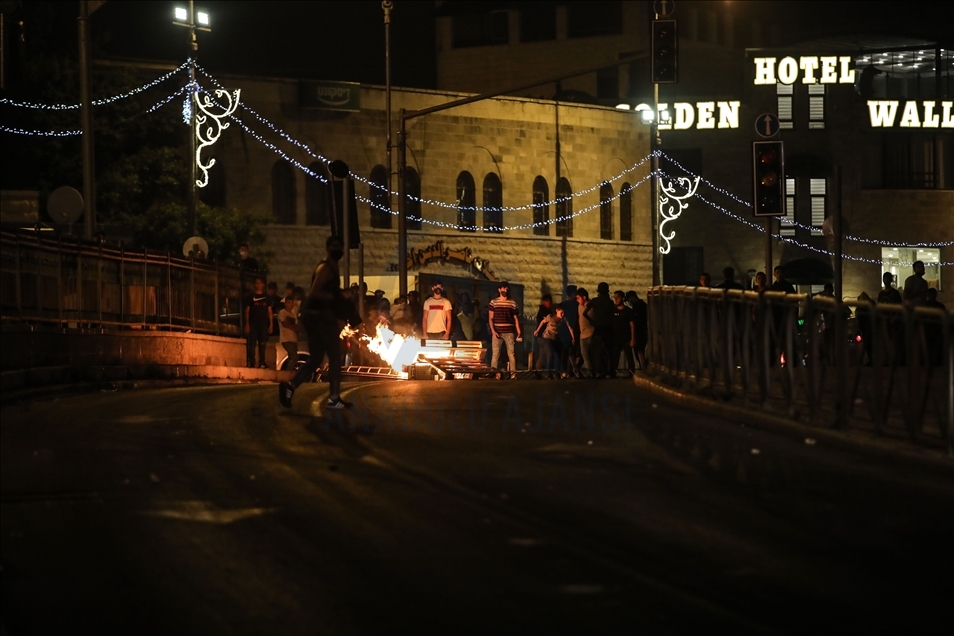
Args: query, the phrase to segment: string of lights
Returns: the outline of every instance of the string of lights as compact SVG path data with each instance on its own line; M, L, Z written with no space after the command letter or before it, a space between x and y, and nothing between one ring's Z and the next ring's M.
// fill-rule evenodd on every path
M496 233L507 231L528 229L548 226L580 216L599 208L604 201L584 208L569 215L565 215L544 221L530 223L512 226L491 227L471 226L465 226L454 223L450 223L413 216L408 216L407 219L414 222L418 222L443 228L455 229L467 231L482 231ZM377 203L360 195L356 195L356 199L368 204L372 208L397 216L400 212L392 210L388 207ZM606 201L614 201L623 195L634 190L652 178L654 174L650 173L632 185L628 189L617 194ZM461 207L460 211L469 211L473 209L469 207L465 208ZM558 201L569 201L569 198L563 198Z
M146 110L147 115L156 111L178 97L182 96L192 88L196 88L197 84L190 82L162 99Z
M752 222L734 213L720 205L709 200L697 193L695 198L724 214L760 232L764 233L765 229L762 225ZM833 252L806 244L789 237L774 233L770 235L776 239L810 251L829 256L834 256ZM882 259L873 259L856 256L846 253L841 256L851 261L862 262L872 264L883 265ZM898 265L908 267L912 266L913 262L899 262ZM939 266L949 266L954 265L954 262L940 262Z
M295 139L243 103L244 110L285 140L306 152L309 156L325 163L330 163L329 159L315 152L307 145ZM588 194L599 189L603 184L615 182L641 167L654 156L659 156L662 152L657 150L651 153L614 177L606 179L591 187L572 193L570 199ZM446 202L425 199L412 195L407 195L407 198L421 204L442 207L449 209L473 211L484 211L485 207L479 206L460 208L456 202ZM538 204L528 204L520 206L504 206L493 210L510 211L528 210L539 205L554 205L565 199L556 199ZM387 186L376 183L365 177L351 173L354 179L367 185L371 188L387 191ZM222 85L204 69L198 63L194 63L195 68L203 74L216 88L225 89ZM396 191L390 191L391 195L396 196L400 194Z
M700 175L696 175L687 169L678 162L661 151L656 152L660 152L660 156L688 174L699 177L709 188L749 208L753 207L751 203L742 199L733 193L712 183ZM844 235L846 240L892 247L898 246L898 242L864 238L851 235ZM904 243L909 247L946 247L954 245L954 241ZM786 217L780 217L781 222L807 231L818 230L813 226L802 224Z
M92 101L92 106L100 106L131 97L151 88L173 77L188 67L192 64L192 60L190 58L176 69L148 83L121 94ZM1 98L0 104L16 107L43 110L73 110L81 108L81 104L43 104L27 102L19 102L4 98Z
M331 163L331 160L315 152L304 143L297 140L249 107L244 101L242 107L244 112L252 116L260 122L268 127L275 133L290 143L302 149L310 156L327 164ZM221 90L226 90L224 86L220 83L203 68L197 62L192 65L200 72L217 88Z
M614 177L604 180L591 187L571 193L568 197L563 197L540 203L533 203L516 206L505 206L491 208L495 211L510 212L529 210L539 206L553 205L592 193L606 184L615 182L641 167L660 151L654 151ZM482 212L489 209L482 206L471 206L461 207L456 202L452 203L434 200L428 200L408 194L408 199L426 205L450 209ZM357 175L353 175L356 180L366 184L371 187L384 191L388 187L373 182L366 178ZM392 191L391 194L396 196L400 193Z
M0 132L29 136L52 137L66 137L80 135L82 134L82 130L50 131L28 130L0 125Z
M660 150L655 150L619 174L588 188L572 193L569 198L573 198L586 195L599 189L603 184L615 182L641 167L653 157L663 158L693 177L697 177L711 189L751 209L751 203L742 199L733 193L688 170L680 163ZM285 140L306 152L311 157L329 164L330 160L315 152L305 144L295 139L243 103L244 110ZM486 211L483 206L472 206L461 207L456 203L431 200L408 194L406 198L421 204L455 210L481 212ZM517 206L508 206L493 209L504 212L528 210L540 205L555 205L563 202L565 198L559 198L540 204L528 204ZM888 246L895 246L897 242L884 241L846 235L845 240ZM387 186L373 182L367 178L353 174L354 178L372 188L387 191ZM954 241L908 244L912 247L943 247L954 245ZM809 231L817 228L781 216L781 222ZM189 61L218 88L225 89L221 84L197 63ZM323 177L305 168L306 173L325 182ZM273 145L259 139L271 148L276 149ZM399 196L399 192L391 191L390 195ZM388 208L390 214L397 214ZM791 240L788 236L782 240Z

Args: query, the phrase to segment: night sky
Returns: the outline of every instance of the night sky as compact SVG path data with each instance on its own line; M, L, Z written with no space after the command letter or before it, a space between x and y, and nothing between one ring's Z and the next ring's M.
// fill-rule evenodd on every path
M213 31L198 33L199 48L197 60L212 73L228 72L270 76L288 76L385 84L385 36L381 3L376 1L274 2L198 1L195 9L209 12ZM188 6L188 2L109 0L92 15L90 23L95 58L124 58L180 64L189 54L188 29L172 25L174 6ZM397 2L392 12L392 75L395 85L433 88L436 80L435 61L434 2ZM56 40L76 50L77 1L55 2L24 2L14 14L8 14L7 42L17 39L15 21L24 21L24 38L35 38L42 33L46 42ZM8 50L14 63L17 51ZM48 33L55 33L55 38L44 37Z
M213 73L231 73L338 80L385 84L383 12L380 1L272 1L197 1L196 8L210 13L213 31L199 33L198 61ZM691 3L704 9L707 3L727 12L743 12L782 24L782 39L802 41L847 34L887 34L935 39L954 48L954 3L862 2L718 2L706 3L677 2L675 16L677 20ZM94 56L168 62L177 65L188 55L187 29L172 24L174 6L187 6L187 2L109 0L91 16ZM397 0L392 11L392 82L399 86L436 88L435 2ZM24 20L27 39L43 28L60 34L58 40L75 49L77 1L23 2L14 14L8 14L8 42L16 38L14 21ZM439 11L452 14L473 2L448 2ZM37 25L38 20L56 23Z
M354 81L378 84L385 83L385 36L381 3L372 1L332 2L233 2L196 2L196 8L208 11L212 24L211 33L199 32L198 60L213 73L228 72ZM111 55L175 61L179 62L188 54L187 29L172 24L174 3L169 1L129 2L109 1L93 16L92 27L107 30L115 37L106 50ZM432 88L435 83L433 2L399 2L392 12L392 70L394 84Z

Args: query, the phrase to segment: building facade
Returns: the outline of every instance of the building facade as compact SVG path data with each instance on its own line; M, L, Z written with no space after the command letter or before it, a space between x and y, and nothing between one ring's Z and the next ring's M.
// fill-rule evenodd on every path
M825 234L825 220L840 207L844 227L843 294L846 299L878 292L882 271L891 271L900 285L911 272L912 261L923 260L927 279L947 308L954 308L954 140L949 107L954 96L951 44L904 34L806 39L822 21L831 22L826 12L813 12L787 22L774 13L777 3L713 3L688 1L674 4L679 36L679 82L660 85L655 99L648 62L641 61L587 74L551 87L548 95L607 105L618 103L632 109L639 104L661 107L669 120L658 119L654 146L665 153L659 168L669 176L700 175L698 191L678 219L665 225L675 233L669 254L660 257L661 283L693 285L704 270L717 282L724 267L732 266L742 283L772 264L804 265L806 259L831 269L833 243ZM551 75L567 68L587 68L649 51L653 2L562 2L478 4L446 2L437 10L438 88L478 91ZM781 130L771 138L785 142L787 220L756 218L752 211L752 142L764 139L757 127L767 113L779 120ZM818 291L824 278L805 276L799 291ZM767 262L764 228L771 229L771 262ZM759 73L774 58L771 82ZM847 34L854 29L853 18L837 26ZM889 109L897 109L890 125L886 124Z
M603 280L615 288L644 289L651 284L652 260L650 128L614 108L506 96L470 104L408 121L407 160L409 278L422 271L458 276L507 280L524 285L527 302L535 304L540 293L560 294L567 283L594 287ZM246 113L225 132L212 150L217 161L208 187L220 189L214 196L225 206L269 210L276 222L266 227L266 250L271 280L307 283L331 229L333 207L327 159L345 161L356 178L357 209L363 250L363 270L372 285L395 284L399 264L397 220L389 210L387 192L386 93L382 87L350 85L337 88L357 91L360 105L346 113L315 106L313 82L235 76L217 78L225 87L241 90L241 101L262 118ZM396 89L392 93L393 113L427 108L465 96L448 92ZM358 252L351 253L352 281L358 280ZM281 137L262 121L273 122L289 136ZM392 172L397 173L397 151Z

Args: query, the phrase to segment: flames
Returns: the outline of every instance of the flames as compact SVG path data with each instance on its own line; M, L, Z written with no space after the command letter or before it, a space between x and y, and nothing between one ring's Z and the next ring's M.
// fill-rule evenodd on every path
M388 329L385 325L379 324L376 328L376 334L373 338L367 335L360 337L368 349L377 355L396 372L404 374L404 367L413 363L416 359L421 347L420 341L412 337L407 338Z

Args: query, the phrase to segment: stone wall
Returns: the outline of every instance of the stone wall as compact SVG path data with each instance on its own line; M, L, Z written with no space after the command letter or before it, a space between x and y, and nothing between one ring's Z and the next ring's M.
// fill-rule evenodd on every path
M243 338L232 338L176 332L142 331L107 332L103 333L37 329L23 325L10 325L3 328L2 365L2 370L42 367L66 366L70 367L132 365L192 365L234 367L245 367L245 342Z
M566 240L565 252L561 241L544 237L520 236L511 238L448 231L428 233L411 231L408 238L408 249L415 251L441 240L450 249L470 248L471 254L480 258L499 280L508 280L525 286L525 302L535 307L541 293L551 293L559 299L566 284L585 286L593 294L598 283L606 281L611 289L636 290L642 294L652 283L651 246L599 240ZM268 226L266 248L276 251L270 262L270 278L282 284L290 280L302 285L307 283L317 262L324 256L324 242L328 235L327 228ZM397 233L393 231L362 228L362 240L365 246L365 275L394 274L397 268ZM413 288L415 275L419 272L437 272L449 276L477 276L465 266L453 261L440 261L409 269L409 288ZM352 252L352 280L357 281L357 252Z

